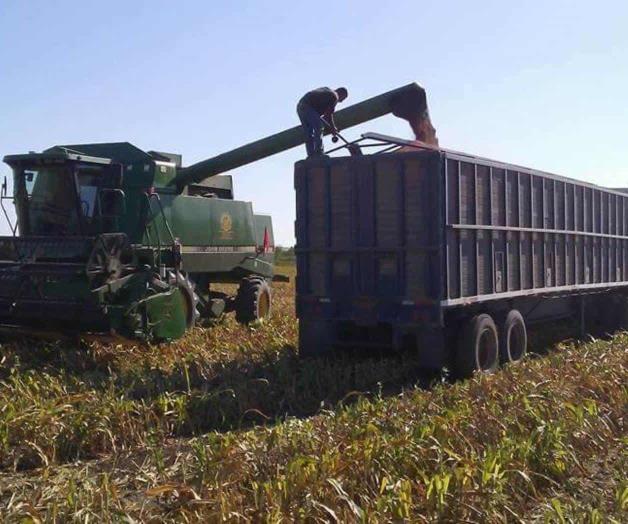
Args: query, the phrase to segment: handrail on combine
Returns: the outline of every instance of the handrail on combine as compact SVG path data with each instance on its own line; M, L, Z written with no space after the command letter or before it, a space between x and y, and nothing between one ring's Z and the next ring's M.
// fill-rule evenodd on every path
M14 196L7 196L8 192L7 182L6 175L1 187L0 200L0 206L3 212L13 236L15 237L16 235L19 223L19 218L16 214L16 222L14 227L4 205L4 200L11 200L14 204L15 200Z
M163 223L169 235L173 245L176 245L176 240L173 234L168 221L165 215L162 203L158 193L144 193L146 198L147 209L150 214L150 220L146 221L145 226L145 233L150 244L152 244L152 240L149 228L154 227L157 242L158 252L158 263L160 267L161 265L162 245L160 233L155 221L157 215L153 211L151 202L154 198L157 202L159 207L159 212L163 219Z

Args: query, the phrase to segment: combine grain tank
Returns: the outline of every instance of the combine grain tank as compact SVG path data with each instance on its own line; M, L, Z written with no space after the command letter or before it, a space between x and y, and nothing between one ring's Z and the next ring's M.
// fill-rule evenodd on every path
M296 164L297 310L300 327L300 349L303 354L319 354L341 347L417 348L426 367L451 367L461 376L477 370L491 371L501 362L519 360L526 352L526 324L577 315L587 329L610 330L628 325L628 194L518 166L374 134L366 134L363 145L381 146L377 154L303 160Z

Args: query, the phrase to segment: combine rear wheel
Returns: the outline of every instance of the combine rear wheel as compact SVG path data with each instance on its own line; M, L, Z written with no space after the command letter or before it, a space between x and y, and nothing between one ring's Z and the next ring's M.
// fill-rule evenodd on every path
M460 378L470 377L474 372L491 373L497 369L499 360L499 345L497 328L491 316L487 314L480 314L466 321L459 339L455 357L454 368L455 375Z
M272 300L270 287L264 278L257 276L242 278L235 300L235 307L236 319L239 323L246 324L261 320L269 316L271 311Z
M527 331L524 319L520 312L513 309L508 314L501 325L499 333L500 351L500 363L513 363L522 360L527 351Z

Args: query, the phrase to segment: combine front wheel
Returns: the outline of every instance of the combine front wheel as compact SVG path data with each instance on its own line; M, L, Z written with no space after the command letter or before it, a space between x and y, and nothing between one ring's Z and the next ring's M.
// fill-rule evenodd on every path
M170 284L177 287L181 294L183 301L183 306L185 314L187 329L191 329L194 326L200 315L198 311L198 297L195 292L195 286L192 281L181 273L179 272L176 274L170 273L169 278Z
M236 319L239 323L248 324L265 318L270 315L272 301L270 288L266 280L261 277L255 276L242 279L235 300L235 307Z

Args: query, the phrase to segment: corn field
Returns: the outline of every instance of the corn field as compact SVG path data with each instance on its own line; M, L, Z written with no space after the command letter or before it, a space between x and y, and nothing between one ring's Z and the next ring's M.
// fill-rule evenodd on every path
M0 347L0 521L13 522L493 522L626 522L628 518L628 435L625 427L628 404L628 333L606 340L542 342L544 353L493 374L455 383L423 377L413 355L339 355L333 358L299 360L296 347L297 331L292 284L275 284L273 317L261 326L242 327L229 318L211 327L197 327L182 341L157 346L87 342L5 341Z

